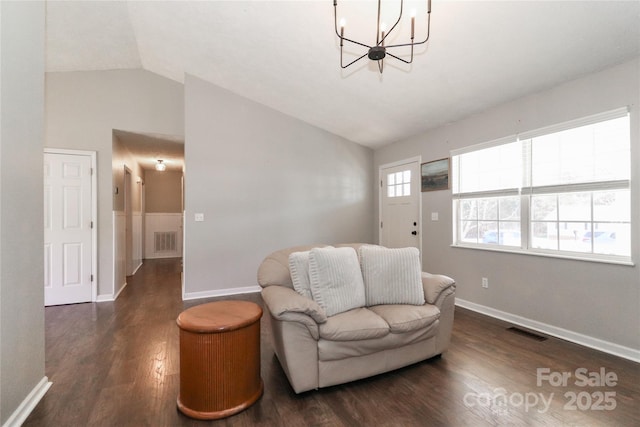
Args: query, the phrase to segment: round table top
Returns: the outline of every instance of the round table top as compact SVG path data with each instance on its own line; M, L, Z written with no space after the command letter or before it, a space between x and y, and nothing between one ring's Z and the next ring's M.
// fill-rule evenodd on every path
M263 311L261 307L253 302L243 301L217 301L194 306L184 311L177 317L177 323L180 329L197 333L216 333L232 331L245 327L254 323L261 318Z

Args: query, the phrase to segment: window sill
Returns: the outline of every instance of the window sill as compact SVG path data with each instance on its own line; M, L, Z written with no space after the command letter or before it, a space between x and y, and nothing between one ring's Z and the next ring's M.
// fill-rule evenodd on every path
M525 250L515 247L496 247L485 245L463 244L451 244L450 247L455 248L480 250L484 251L515 254L536 256L559 259L573 260L591 262L610 264L633 267L635 264L631 259L624 257L611 256L595 257L585 255L577 253L555 253L532 250Z

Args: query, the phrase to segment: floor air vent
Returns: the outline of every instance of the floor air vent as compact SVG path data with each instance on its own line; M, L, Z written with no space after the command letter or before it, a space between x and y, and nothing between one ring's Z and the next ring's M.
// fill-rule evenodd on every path
M522 329L518 327L510 327L506 329L508 330L519 335L524 336L537 341L543 341L547 340L547 337L538 334L533 332Z

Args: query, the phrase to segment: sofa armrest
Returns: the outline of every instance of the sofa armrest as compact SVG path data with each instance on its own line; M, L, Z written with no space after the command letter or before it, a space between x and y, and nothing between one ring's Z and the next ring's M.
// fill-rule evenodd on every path
M426 301L430 304L435 304L441 294L446 290L452 287L455 289L455 281L450 277L442 275L434 275L426 272L422 272L422 283Z
M289 288L281 286L270 286L262 289L262 297L270 312L273 317L279 320L292 321L290 320L298 321L307 317L313 320L315 324L320 323L325 323L327 320L326 312L314 301L299 294L295 291Z

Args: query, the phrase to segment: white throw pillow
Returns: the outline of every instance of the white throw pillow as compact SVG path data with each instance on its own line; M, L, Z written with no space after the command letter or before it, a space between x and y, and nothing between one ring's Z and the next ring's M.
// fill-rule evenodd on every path
M327 317L356 308L364 307L365 303L365 294L364 285L357 254L353 248L348 247L340 248L316 248L311 250L309 256L309 272L311 292L314 300L326 311Z
M414 247L393 249L373 246L364 246L359 249L366 296L366 306L371 306L383 304L401 304L424 305L425 301L421 278L421 268L420 257L418 249Z
M310 299L313 299L310 287L309 270L309 251L302 252L294 252L290 254L288 258L289 268L294 289L300 294Z

